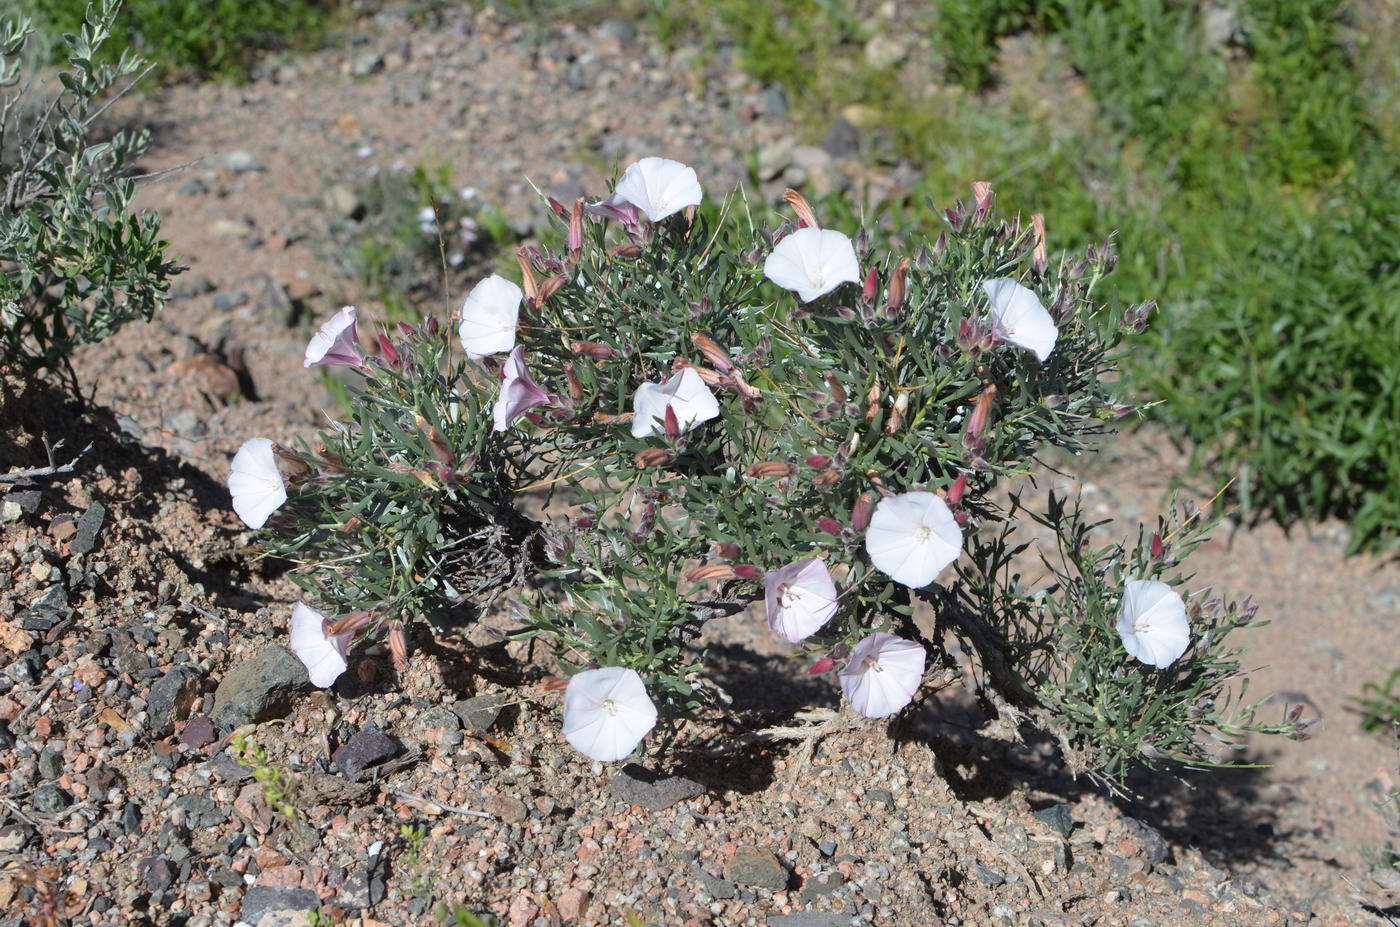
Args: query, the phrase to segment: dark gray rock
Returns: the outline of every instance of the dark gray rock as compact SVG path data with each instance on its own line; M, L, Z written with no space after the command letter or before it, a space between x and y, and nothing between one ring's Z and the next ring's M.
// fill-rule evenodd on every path
M976 866L976 874L981 881L989 885L998 885L1003 884L1006 880L1005 874L990 869L979 863Z
M858 159L861 154L861 132L844 118L837 117L830 126L824 140L822 147L836 159Z
M253 886L245 893L240 910L239 918L249 924L257 925L267 913L286 910L299 911L311 911L319 908L319 900L315 892L309 889L266 886Z
M1065 803L1058 804L1042 809L1033 812L1033 816L1062 837L1067 838L1071 835L1074 822L1071 806Z
M244 724L269 720L284 716L290 709L292 700L296 693L309 684L306 669L291 651L280 645L269 645L251 658L238 663L224 677L215 692L215 706L212 719L220 729L230 731Z
M831 841L820 841L817 845L819 851L823 856L830 857L834 855L837 849L837 845Z
M21 514L31 516L37 514L42 505L43 498L42 489L12 489L3 498L7 502L17 506Z
M148 890L154 893L162 892L169 888L174 882L177 872L175 865L169 860L163 857L149 856L141 859L138 863L137 871L139 876L146 884Z
M152 734L156 737L164 737L171 733L175 723L187 719L201 687L199 674L187 665L176 665L152 685L148 699L148 713Z
M51 747L47 747L39 754L38 765L40 774L47 780L57 779L62 774L64 766L62 752Z
M459 718L466 729L471 731L484 732L488 730L495 724L508 700L504 693L491 693L457 701L452 706L452 711Z
M194 793L181 796L175 800L175 807L185 812L188 825L191 829L209 826L221 822L226 816L220 812L213 800L206 795Z
M770 850L749 845L739 845L724 872L725 878L740 885L764 889L774 892L785 890L789 879L789 873L775 854Z
M737 892L737 887L733 882L723 879L697 868L696 874L697 879L705 891L713 898L718 900L734 898Z
M1171 847L1155 827L1131 817L1123 817L1123 824L1132 838L1141 848L1141 856L1154 865L1164 862L1171 857Z
M192 749L200 749L212 743L219 738L211 720L206 717L199 717L191 720L182 731L180 737L181 742Z
M76 532L70 546L70 553L82 555L89 553L96 547L97 541L105 521L107 510L100 502L94 502L83 514L78 520Z
M833 893L840 889L845 884L845 877L838 872L834 871L805 879L799 894L799 901L806 904Z
M67 591L60 583L50 587L32 601L28 609L21 613L20 626L26 630L46 631L73 615L73 610L68 604L69 600Z
M127 834L139 834L141 827L141 817L138 804L134 801L128 801L123 808L121 818L122 829Z
M370 881L366 873L356 873L348 878L332 902L335 906L353 911L370 907L371 901Z
M222 311L230 311L246 304L249 300L248 294L240 289L231 289L218 292L213 298L212 303L214 309Z
M56 785L47 782L35 789L30 797L31 806L35 811L47 814L58 814L68 808L72 801L70 794Z
M697 797L705 793L705 788L700 782L681 776L660 777L655 773L635 764L626 764L608 786L608 793L614 799L652 811L660 811L682 801Z
M881 805L887 810L892 811L895 809L895 803L893 795L889 790L877 788L865 790L865 798L870 802Z
M358 781L367 770L397 756L402 750L402 745L394 738L374 728L367 728L352 736L349 741L334 752L333 759L342 775L351 781Z

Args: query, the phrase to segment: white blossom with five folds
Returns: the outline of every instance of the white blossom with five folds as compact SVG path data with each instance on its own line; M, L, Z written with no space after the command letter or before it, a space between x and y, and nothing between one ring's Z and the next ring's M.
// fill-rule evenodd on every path
M1125 585L1116 628L1128 653L1138 660L1158 668L1165 668L1181 657L1190 644L1190 631L1185 604L1180 595L1167 584L1153 580L1129 580Z
M838 592L827 568L820 558L814 557L799 561L777 570L767 572L764 578L766 613L770 627L791 642L799 642L820 630L838 611Z
M493 274L475 284L461 307L458 332L465 352L473 359L511 351L515 346L516 331L523 294L521 288L513 282L497 274Z
M840 673L840 684L844 695L858 713L869 718L882 718L897 712L910 702L920 686L925 666L925 649L918 644L884 632L877 632L861 640L852 650L848 664Z
M500 392L493 409L494 430L498 432L506 431L521 415L533 408L548 405L550 396L532 377L525 364L523 356L524 346L516 346L503 365Z
M1058 331L1051 316L1034 292L1010 278L996 278L983 283L983 288L989 298L994 335L999 339L1030 351L1043 363L1052 352L1058 336Z
M566 687L563 733L570 744L594 760L612 762L628 757L657 722L657 710L647 694L642 678L632 669L621 667L606 667L576 673Z
M255 438L245 441L233 459L228 484L234 510L250 528L260 529L268 519L287 499L285 481L278 467L272 441L266 438Z
M661 384L648 382L640 385L634 395L634 415L632 423L632 436L641 438L664 432L666 409L672 409L682 433L719 416L719 407L715 396L694 369L686 367Z
M332 636L327 633L330 622L326 616L302 603L298 603L292 612L290 634L290 645L293 652L305 666L312 684L320 688L329 688L347 667L347 655L354 632L348 632Z
M962 549L962 532L946 502L936 494L928 492L912 492L882 499L875 508L865 538L865 546L873 564L897 582L912 588L921 588L934 581L941 571L956 560Z
M657 157L646 157L630 165L619 180L614 191L614 198L635 206L643 212L651 222L656 223L686 208L699 205L703 197L703 192L694 169L678 161Z
M363 363L358 340L356 310L354 306L346 306L340 310L313 335L309 342L304 355L304 367L308 368L323 365L335 365L361 367Z
M803 302L810 302L843 284L860 282L860 271L851 240L840 232L812 227L802 228L783 238L765 260L764 275L782 288L795 291Z

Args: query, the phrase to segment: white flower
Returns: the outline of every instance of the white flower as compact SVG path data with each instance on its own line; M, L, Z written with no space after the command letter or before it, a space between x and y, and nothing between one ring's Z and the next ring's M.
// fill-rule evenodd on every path
M994 333L997 338L1030 351L1043 363L1049 356L1057 340L1058 331L1050 315L1033 292L1010 278L997 278L982 283L989 299Z
M566 689L563 733L570 744L591 758L605 762L613 762L628 757L657 721L657 712L647 693L641 677L633 670L620 666L581 671L571 678Z
M354 632L348 632L332 636L326 633L331 622L322 614L299 602L291 614L290 645L293 652L305 666L312 684L321 688L329 688L347 667L346 658Z
M686 367L661 384L648 382L640 385L634 395L634 417L632 423L632 436L641 438L664 432L666 408L672 409L682 433L719 415L719 406L712 392L694 368Z
M911 492L881 500L876 507L866 534L865 545L874 565L897 582L912 588L920 588L932 582L942 570L958 558L962 545L962 532L947 504L937 494L926 492Z
M883 632L877 632L862 640L853 648L848 665L840 672L840 684L844 695L859 714L870 718L882 718L897 712L910 702L920 686L925 666L925 650L920 645Z
M234 457L228 482L234 510L250 528L260 529L267 520L287 499L285 482L278 468L271 439L255 438L245 442Z
M820 558L812 557L764 574L766 612L770 627L791 642L798 642L814 634L834 616L838 609L837 590L828 570Z
M351 305L341 309L314 334L307 345L304 356L304 368L324 365L336 365L362 367L364 362L360 352L357 329L356 309Z
M549 404L549 394L534 380L525 364L523 356L524 346L519 344L509 355L502 368L502 381L499 394L493 409L494 431L505 432L519 417L531 409Z
M1185 604L1180 596L1167 583L1151 580L1128 580L1125 586L1117 624L1117 630L1128 653L1140 661L1159 668L1166 668L1184 654L1190 642L1190 633Z
M659 222L679 211L700 204L703 194L695 170L677 161L656 157L646 157L630 165L619 180L614 191L615 197L640 209L652 223Z
M515 345L516 330L523 293L520 287L500 275L492 274L475 285L465 299L460 312L459 335L465 352L474 359L497 353L509 352Z
M802 302L809 302L845 283L860 282L860 272L851 240L840 232L807 226L783 238L765 260L764 271L766 277L785 289L796 291Z

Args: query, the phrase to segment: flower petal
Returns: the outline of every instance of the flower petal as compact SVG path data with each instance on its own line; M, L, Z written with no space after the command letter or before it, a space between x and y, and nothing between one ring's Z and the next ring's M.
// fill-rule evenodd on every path
M1043 363L1052 351L1058 336L1057 327L1035 293L1011 278L997 278L984 282L983 287L989 298L994 329L999 337L1017 346L1030 351Z
M500 275L492 274L475 285L466 298L460 312L459 335L465 352L474 359L511 350L515 345L516 330L523 293L519 286Z
M910 702L921 684L925 663L924 648L918 644L884 632L877 632L860 641L852 650L849 662L839 675L843 693L858 713L871 718L885 717L898 711Z
M1166 583L1152 580L1129 580L1125 585L1116 627L1126 651L1137 660L1159 668L1166 668L1182 656L1190 645L1190 630L1185 604L1180 595Z
M277 465L272 440L265 438L254 438L244 442L233 459L228 484L234 510L250 528L260 529L267 520L287 499L285 484Z
M946 503L934 493L912 492L883 499L877 505L866 533L865 546L873 564L897 582L916 589L926 586L960 555L962 544L961 530Z
M619 180L614 192L615 197L642 210L651 222L659 222L682 210L701 203L703 192L694 169L680 162L658 157L646 157L629 166Z
M346 669L345 649L348 644L348 635L331 639L325 634L326 617L303 603L299 603L292 611L290 633L290 647L306 668L312 684L322 688L329 688Z
M628 757L654 725L658 716L640 677L635 671L622 667L605 667L600 669L583 671L572 677L566 690L563 732L572 746L596 760L611 762Z

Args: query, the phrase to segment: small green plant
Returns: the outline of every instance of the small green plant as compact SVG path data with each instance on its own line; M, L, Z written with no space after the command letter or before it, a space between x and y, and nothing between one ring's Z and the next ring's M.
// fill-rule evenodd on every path
M1386 730L1395 730L1400 723L1400 668L1390 673L1383 684L1368 682L1363 685L1361 696L1351 698L1354 707L1362 713L1361 723L1363 730L1373 733Z
M307 923L309 927L334 927L334 921L329 915L316 910L308 913Z
M76 391L70 358L77 346L99 342L132 320L149 320L165 301L170 278L180 269L167 258L158 214L134 210L135 182L128 174L150 145L149 133L121 131L99 141L103 115L113 100L109 94L124 78L137 79L144 62L124 49L113 64L100 63L100 53L109 46L119 3L103 0L89 6L82 27L66 38L69 68L60 72L61 90L47 101L33 99L31 82L22 83L18 59L34 31L28 20L0 19L0 89L19 87L0 104L0 320L0 367L25 374L63 374Z
M290 772L270 763L265 751L250 734L239 734L230 741L234 758L239 764L250 770L254 780L260 787L264 801L290 824L296 823L300 812L297 802L297 788L295 779Z
M420 825L405 824L400 826L400 837L403 843L400 861L409 874L409 883L404 893L424 910L431 906L435 876L431 869L426 867L423 853L427 838L427 831Z
M458 903L450 906L444 905L439 905L435 913L440 923L450 925L454 927L493 927L496 923L495 918L483 918L469 911Z

